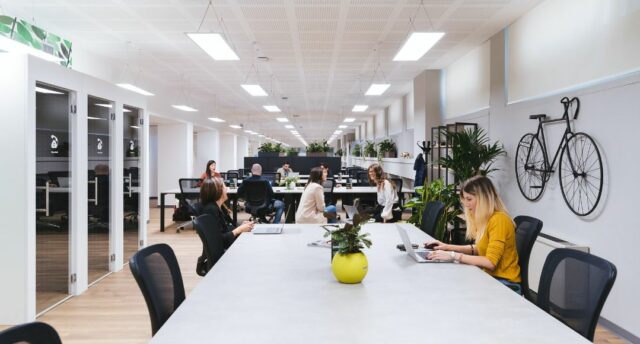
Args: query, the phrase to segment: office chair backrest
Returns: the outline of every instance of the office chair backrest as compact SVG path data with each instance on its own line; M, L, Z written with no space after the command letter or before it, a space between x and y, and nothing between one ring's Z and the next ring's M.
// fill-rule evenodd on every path
M602 308L615 281L617 273L616 266L606 260L591 254L571 249L563 248L554 250L547 256L541 275L537 298L537 306L557 318L589 340L593 342L594 333Z
M333 193L335 185L336 184L335 179L332 178L328 178L327 180L322 183L325 200L325 205L329 205L334 204L333 201Z
M249 176L250 172L249 174L250 170L248 169L238 169L238 172L241 179L243 179Z
M203 244L204 251L206 256L206 266L205 268L207 272L211 269L224 253L224 247L222 234L222 230L216 222L214 217L210 214L203 214L194 219L193 222L195 228Z
M403 195L402 190L403 184L403 180L400 178L387 178L395 184L396 189L398 196L398 202L402 204Z
M270 202L268 194L269 182L262 180L255 180L247 179L243 181L243 187L245 194L245 204L254 209L260 209L268 207Z
M420 229L427 234L433 238L436 238L436 233L437 225L444 211L444 203L437 201L431 201L426 204L422 214L422 219Z
M140 250L131 257L129 261L129 265L133 275L145 299L150 316L152 328L152 334L154 335L185 299L185 293L183 281L178 263L175 255L171 247L165 244L157 244L146 247Z
M234 172L228 171L229 172L224 172L220 173L222 178L226 185L233 184L237 185L238 183L239 176L238 172Z
M32 322L24 324L17 325L0 332L0 343L4 343L11 344L16 343L39 344L62 344L61 340L56 330L48 324L41 322Z
M518 253L520 270L521 272L521 287L524 297L531 302L535 302L535 298L534 293L530 290L528 276L528 266L532 249L535 242L543 226L543 222L540 220L533 217L525 216L518 216L513 219L516 225L515 237L516 241L516 248Z
M358 186L369 186L371 185L369 181L368 175L368 171L364 170L365 171L361 170L357 172L357 178L356 176Z

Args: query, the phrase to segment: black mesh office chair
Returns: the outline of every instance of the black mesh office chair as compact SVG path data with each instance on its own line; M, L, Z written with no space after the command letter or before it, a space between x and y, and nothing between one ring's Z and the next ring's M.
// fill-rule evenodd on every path
M358 170L356 173L356 186L371 186L370 181L369 183L368 171L364 170Z
M327 180L322 183L325 201L325 206L335 204L334 199L333 191L336 183L334 178L328 178Z
M156 333L184 300L185 298L185 293L183 281L177 259L171 247L165 244L157 244L146 247L140 250L131 257L129 261L129 266L136 281L145 299L149 312L152 328L152 336Z
M433 238L436 238L436 233L437 225L443 213L445 207L443 202L437 201L431 201L426 204L422 214L422 219L420 229L427 234Z
M184 207L189 215L191 216L191 220L181 223L177 228L177 233L193 225L192 220L200 214L199 192L200 192L199 187L202 181L201 179L197 178L179 178L180 194L180 207Z
M5 344L23 343L30 344L62 344L61 340L56 330L51 326L42 322L33 322L24 324L17 325L0 332L0 343Z
M269 181L261 180L257 180L245 179L243 182L244 195L245 199L245 210L253 216L251 217L258 220L262 223L271 222L270 220L267 220L267 216L269 216L273 213L273 209L271 206L271 201L268 196Z
M534 244L543 226L543 222L541 220L527 216L518 216L513 219L516 225L516 248L518 253L520 270L521 272L521 289L524 297L535 304L535 293L532 292L529 287L528 274L528 266L531 252Z
M193 220L193 224L203 244L204 267L202 276L208 272L222 256L225 250L223 240L221 228L218 227L213 216L209 214L205 214L199 216ZM200 273L200 269L196 268L199 275Z
M602 308L615 281L617 273L616 266L606 260L591 254L576 250L563 248L553 250L546 259L541 275L537 298L537 306L561 321L589 340L593 342L594 333Z
M242 180L243 179L249 176L250 172L250 170L248 169L238 169L239 176Z
M402 193L403 181L401 178L389 178L389 180L393 182L395 185L398 196L398 201L401 206L403 205L404 198L404 194Z
M229 185L233 185L237 186L238 184L239 176L238 172L234 172L228 171L229 172L224 172L220 173L221 177L226 185L229 186Z

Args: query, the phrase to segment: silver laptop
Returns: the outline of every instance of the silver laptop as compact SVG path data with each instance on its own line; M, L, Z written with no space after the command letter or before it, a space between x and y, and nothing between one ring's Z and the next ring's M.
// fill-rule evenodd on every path
M298 172L290 172L287 177L299 177L300 173Z
M259 225L255 227L254 228L251 232L254 234L281 234L283 231L283 229L285 222L281 223L283 224L267 225Z
M413 258L416 262L421 263L440 263L443 261L433 260L428 260L427 258L431 251L432 250L414 250L408 235L405 229L400 226L396 224L396 227L399 233L403 243L406 251L409 256Z

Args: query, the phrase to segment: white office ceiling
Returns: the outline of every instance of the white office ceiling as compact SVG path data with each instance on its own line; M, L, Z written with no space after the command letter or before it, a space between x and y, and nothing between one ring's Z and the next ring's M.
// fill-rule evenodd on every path
M190 101L207 105L197 114L204 119L213 115L226 119L227 123L211 125L227 128L229 124L242 123L245 127L295 145L299 144L276 118L284 115L265 111L262 105L278 105L306 140L327 139L345 117L366 118L410 90L413 78L425 69L443 68L483 42L537 4L539 0L433 0L423 2L435 29L446 33L443 39L418 62L392 62L393 57L410 31L409 18L415 16L420 0L215 0L199 32L224 32L241 59L237 61L214 61L186 36L184 32L196 32L209 0L13 0L0 2L5 13L29 20L44 28L71 39L76 46L125 66L145 76L142 87L151 90L173 90L156 96L186 103ZM378 72L377 81L385 81L392 86L380 97L365 97L364 93L372 80L374 68L379 63L384 76ZM250 97L239 85L246 81L260 83L270 97ZM419 30L428 31L430 26L425 13L420 12L414 26ZM370 105L367 113L352 114L350 110L356 102ZM269 62L259 61L258 56L268 56ZM167 107L167 114L176 111Z

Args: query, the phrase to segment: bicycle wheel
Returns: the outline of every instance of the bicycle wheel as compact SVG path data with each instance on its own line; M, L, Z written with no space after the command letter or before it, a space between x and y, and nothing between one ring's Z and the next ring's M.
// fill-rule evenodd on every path
M584 133L577 133L571 136L563 148L560 158L559 165L559 178L562 194L566 203L572 211L579 216L586 216L593 212L598 204L601 197L603 185L603 167L601 157L595 141L591 137Z
M522 194L525 198L531 201L535 201L540 198L548 179L548 165L546 155L538 138L529 132L523 136L520 140L516 151L515 166L517 183Z

